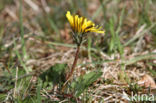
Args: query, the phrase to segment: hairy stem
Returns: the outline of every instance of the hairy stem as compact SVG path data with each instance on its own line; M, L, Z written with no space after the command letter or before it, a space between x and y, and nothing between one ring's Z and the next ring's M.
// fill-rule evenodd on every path
M61 92L63 92L66 86L66 85L72 76L75 69L75 67L77 63L79 53L80 47L80 45L77 46L77 51L76 52L74 61L70 72L68 76L67 74L66 80L67 80L63 85L62 90L61 88Z
M68 76L67 75L67 80L70 79L71 75L72 76L75 69L75 67L77 63L79 52L80 48L79 44L77 47L77 51L76 52L74 61L70 72Z

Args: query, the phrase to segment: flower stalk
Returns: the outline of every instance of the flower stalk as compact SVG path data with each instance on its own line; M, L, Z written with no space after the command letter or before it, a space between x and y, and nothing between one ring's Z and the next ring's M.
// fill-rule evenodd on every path
M68 76L67 75L67 80L69 80L72 76L72 75L74 72L77 62L80 49L80 45L77 45L77 50L76 50L74 62L73 62L71 70Z

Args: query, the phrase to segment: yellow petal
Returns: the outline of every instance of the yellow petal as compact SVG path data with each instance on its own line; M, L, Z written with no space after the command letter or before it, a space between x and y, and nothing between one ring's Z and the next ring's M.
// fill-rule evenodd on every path
M92 28L85 29L84 33L85 32L89 32L97 30L96 29L92 27Z
M74 27L74 21L73 16L69 13L71 12L67 11L66 16L72 28Z
M86 27L87 27L87 20L88 19L84 18L84 21L81 28L82 30L82 32L84 32Z
M67 10L66 16L74 32L78 34L82 33L93 32L101 33L105 33L106 32L100 29L103 27L96 26L95 28L95 24L90 20L87 20L87 18L81 17L77 16L79 15L72 16L74 15L70 15L72 14L68 11Z
M88 22L87 19L86 19L82 27L83 31L87 31L84 29L88 29L95 26L95 24L91 21L89 20Z
M96 25L91 21L89 20L87 23L87 27L92 25L92 26Z
M81 29L83 18L84 17L80 17L79 19L78 17L78 32L81 33Z
M94 27L88 29L86 29L85 32L92 32L101 33L105 33L105 31L100 30L101 26L99 29L97 29Z
M84 19L86 18L82 17L81 17L79 21L80 22L79 25L79 32L82 33L83 29L82 27L84 22Z
M75 15L75 17L74 28L77 33L78 30L78 15Z
M96 31L96 33L103 33L104 35L105 31Z

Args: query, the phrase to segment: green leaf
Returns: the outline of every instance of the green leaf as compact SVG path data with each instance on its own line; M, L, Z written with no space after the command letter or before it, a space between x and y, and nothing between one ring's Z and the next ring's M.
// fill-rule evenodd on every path
M154 76L156 76L156 71L149 68L147 70Z
M41 103L42 99L41 101L42 98L40 93L42 82L39 78L38 80L37 91L36 90L37 94L37 103Z
M2 93L0 93L0 102L2 103L2 101L4 101L6 99L7 95L8 94Z
M10 76L0 76L1 80L0 78L0 92L3 92L9 90L14 87L14 82L12 81L12 77Z
M72 82L71 86L74 90L76 98L77 97L86 89L95 81L102 75L102 72L98 71L95 71L91 72L82 76L79 77L75 80L77 81Z
M47 83L47 86L49 83L53 83L55 85L60 83L64 83L65 81L65 69L67 65L68 64L55 64L55 65L51 67L46 71L41 74L40 77L42 81Z

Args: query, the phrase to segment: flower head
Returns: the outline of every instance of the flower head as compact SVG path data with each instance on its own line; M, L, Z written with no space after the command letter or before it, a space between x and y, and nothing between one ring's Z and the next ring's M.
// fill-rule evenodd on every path
M70 15L72 14L68 11L67 10L66 16L72 28L73 32L78 34L82 34L90 32L102 33L106 32L100 29L103 27L95 26L95 25L92 21L88 20L86 20L88 19L84 17L80 17L77 15Z

